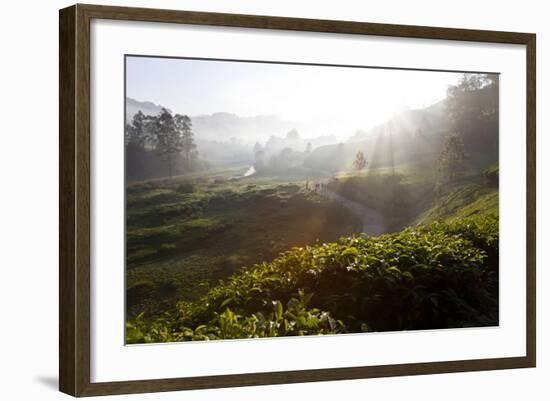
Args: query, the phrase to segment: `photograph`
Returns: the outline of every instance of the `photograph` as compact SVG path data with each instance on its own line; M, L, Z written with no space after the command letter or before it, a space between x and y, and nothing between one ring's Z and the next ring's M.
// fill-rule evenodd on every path
M125 344L270 338L275 337L453 329L499 326L499 74L494 72L405 69L363 65L332 65L266 61L183 58L167 56L125 55L124 132L112 132L124 141L125 184Z

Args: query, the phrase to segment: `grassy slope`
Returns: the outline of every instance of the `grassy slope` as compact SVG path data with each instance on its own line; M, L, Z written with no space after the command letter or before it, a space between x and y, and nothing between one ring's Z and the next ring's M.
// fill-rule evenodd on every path
M303 190L303 182L286 182L261 178L252 178L236 181L227 181L227 176L213 174L205 177L188 177L167 181L151 181L130 186L127 191L127 295L129 316L142 311L153 317L173 307L177 300L192 300L202 295L219 280L232 274L242 266L273 259L282 252L292 247L334 240L358 230L361 226L345 209Z
M192 248L196 258L166 259L166 264L148 263L128 272L138 284L151 275L161 277L159 271L172 281L179 292L167 298L162 308L173 311L168 318L157 320L151 327L140 318L130 323L129 338L130 342L167 341L190 339L248 337L252 336L309 334L348 331L449 327L494 323L496 303L495 283L498 249L498 190L484 184L478 176L458 183L435 187L428 184L431 172L425 169L401 168L395 171L379 171L353 175L340 175L337 189L345 188L348 195L358 200L387 206L387 196L399 194L401 211L413 204L420 213L413 217L406 213L406 225L418 226L422 232L432 233L434 220L439 234L422 244L409 242L397 250L392 246L411 234L411 230L374 239L342 240L341 245L331 243L317 247L298 248L270 263L254 264L266 260L272 260L280 251L291 248L285 240L270 256L260 252L268 244L273 247L276 233L302 232L313 223L306 218L312 207L323 207L312 214L317 217L328 205L288 183L257 181L212 184L212 179L197 185L191 197L201 204L197 198L224 195L221 209L204 207L199 216L182 223L202 228L224 227L229 216L237 221L236 228L214 229L216 248L220 250L219 261L208 247L208 241L203 242L205 255L200 253L200 248ZM382 263L383 268L376 271L385 278L384 285L408 282L403 270L430 274L421 279L430 283L441 272L437 270L419 271L409 265L397 266L388 262L396 255L417 254L417 258L433 256L436 248L442 248L435 255L446 254L451 243L457 239L450 226L460 231L459 243L465 246L463 255L480 255L481 263L489 276L477 277L488 282L472 289L472 299L440 292L441 288L416 294L415 298L428 315L413 317L410 310L403 312L397 290L387 294L395 305L386 310L380 302L368 297L385 316L382 320L364 316L351 318L332 307L346 303L339 296L345 297L355 285L349 281L340 289L337 282L345 279L349 271L331 267L328 284L319 291L319 275L313 275L316 285L298 278L291 290L276 280L294 280L284 271L298 267L294 274L300 277L303 272L315 271L316 257L328 247L337 259L344 257L351 241L362 241L358 258L372 257L373 246L381 246L390 253L384 258L376 257L371 262ZM454 249L449 252L445 265L453 261L457 276L447 277L455 286L463 268L470 266ZM441 298L452 304L465 309L443 321L434 315L440 307ZM263 279L266 273L278 286L269 287L266 298L253 291L265 291L265 283L244 279L251 271ZM254 266L219 285L211 286L215 279L231 273L240 265ZM227 293L235 290L235 284L240 297L253 299L264 304L251 307L233 299ZM362 298L381 285L379 279L371 275L363 287ZM273 332L272 327L282 324L292 322L295 331L281 330ZM255 210L253 219L237 217L242 210ZM304 237L291 240L297 245L314 243ZM307 249L309 259L297 262L295 257ZM340 220L333 220L333 224L318 226L319 230L342 224ZM253 249L259 257L253 260L240 257L249 254ZM393 190L383 189L389 176L392 180ZM353 232L353 217L342 215L349 219L348 232ZM404 224L403 216L397 214L396 227ZM241 253L236 241L243 229ZM222 274L211 274L214 266L222 267ZM178 313L173 308L175 299L181 300ZM466 310L471 311L470 317L458 316ZM261 234L272 235L274 239L263 240ZM478 295L487 305L476 304ZM328 288L335 290L330 294L321 295ZM138 304L134 311L148 309ZM395 204L387 212L399 211ZM376 194L374 198L365 196L369 191ZM208 311L201 309L205 304L211 305ZM238 204L245 199L254 200L249 203ZM189 198L184 204L195 204ZM299 325L294 318L301 315ZM227 255L236 262L230 264ZM153 191L160 191L157 183ZM159 337L159 326L164 336ZM162 285L164 278L154 286ZM421 227L427 224L433 224L428 228ZM228 264L233 267L223 271ZM206 297L192 303L200 296ZM295 261L288 266L288 259ZM327 261L324 254L320 260ZM429 261L426 266L433 267Z
M498 214L498 185L488 185L483 175L475 174L467 176L455 183L437 184L438 179L437 172L430 163L418 163L398 165L393 168L379 168L351 174L342 174L330 185L332 189L351 199L380 211L384 214L389 224L390 231L399 231L408 226L430 223L437 220L451 221L483 214ZM486 172L494 171L498 172L498 166L494 166Z
M392 168L376 168L357 173L340 174L328 187L348 198L380 212L384 215L388 232L396 232L412 224L420 213L429 208L433 201L433 192L437 179L432 164L409 164L399 165Z
M415 222L417 224L425 224L437 220L454 221L479 215L488 215L486 214L498 215L499 200L498 195L498 189L477 183L469 182L452 186L443 190L434 201L431 207L420 215L418 217Z

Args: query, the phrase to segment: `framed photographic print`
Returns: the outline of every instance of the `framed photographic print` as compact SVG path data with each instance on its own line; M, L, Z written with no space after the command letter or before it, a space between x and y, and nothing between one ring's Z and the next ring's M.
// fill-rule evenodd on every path
M535 366L535 34L86 5L76 5L60 11L60 391L76 396L147 392L531 367Z

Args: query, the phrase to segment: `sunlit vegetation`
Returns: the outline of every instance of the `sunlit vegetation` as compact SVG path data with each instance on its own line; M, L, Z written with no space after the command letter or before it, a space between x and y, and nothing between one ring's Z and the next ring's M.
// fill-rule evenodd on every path
M389 172L385 169L375 170L359 175L348 175L337 177L327 185L332 190L348 198L379 212L384 216L386 231L391 232L400 230L411 223L419 213L429 206L433 200L433 193L435 186L432 172L419 169L406 173L405 167L394 172Z
M232 274L243 266L273 259L291 247L337 240L340 236L359 231L361 226L348 211L310 191L304 191L304 183L250 178L245 181L229 181L217 173L209 177L153 181L132 185L127 188L127 297L129 317L145 310L147 318L155 317L182 299L195 299L223 278Z
M468 185L455 186L451 188L439 189L442 193L440 197L434 202L433 206L418 217L417 223L424 223L436 220L453 221L458 221L462 219L487 214L498 215L498 208L499 204L498 191L483 185L473 183Z
M150 114L134 113L126 129L126 257L127 343L136 343L252 338L493 326L499 324L498 263L499 248L498 77L485 74L465 74L456 85L449 87L446 99L423 109L405 111L366 131L360 130L345 143L330 134L303 138L296 127L249 143L233 136L224 141L195 138L193 118L173 113L162 107ZM267 116L246 119L247 124L231 113L197 117L200 126L223 131L231 120L253 139L257 121L269 121Z
M270 263L261 263L243 269L221 283L195 302L181 302L172 310L152 322L139 315L127 323L127 339L130 343L264 337L296 335L486 326L498 324L498 222L495 216L488 215L449 224L437 222L426 226L407 229L399 233L365 238L347 237L333 243L293 248Z

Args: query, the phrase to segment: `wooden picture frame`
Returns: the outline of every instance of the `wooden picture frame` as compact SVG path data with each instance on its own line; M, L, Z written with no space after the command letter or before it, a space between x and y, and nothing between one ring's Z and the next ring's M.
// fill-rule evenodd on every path
M62 392L75 396L86 396L259 385L412 375L534 367L536 359L535 268L535 133L536 111L535 107L536 41L535 34L338 21L197 12L86 5L79 4L60 10L59 23L60 30L59 111L60 133L60 163L59 167L60 193L59 213L60 219L60 286L59 301L60 315L59 338L59 387ZM90 322L90 60L90 21L95 18L102 19L216 26L367 35L526 45L527 98L527 170L526 285L526 356L501 358L322 369L161 379L94 383L90 381L91 345Z

